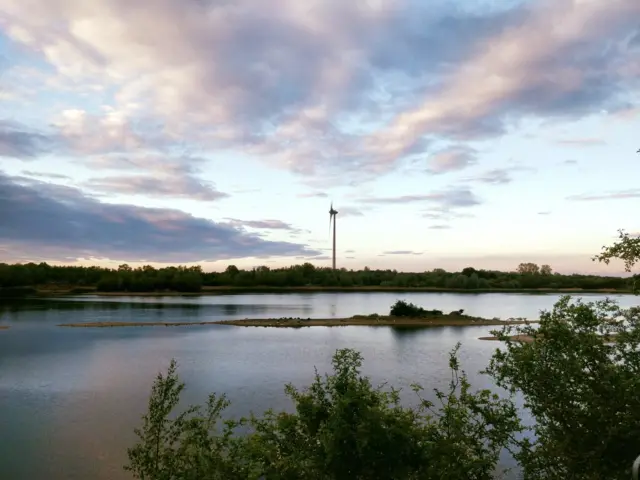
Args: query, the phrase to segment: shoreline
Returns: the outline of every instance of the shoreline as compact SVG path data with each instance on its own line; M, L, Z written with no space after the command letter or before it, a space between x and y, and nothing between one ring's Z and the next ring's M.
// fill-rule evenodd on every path
M508 335L508 339L515 342L526 343L534 343L535 337L530 335L520 334L513 335L509 336ZM617 334L612 334L614 335L600 336L606 342L611 343L616 342L616 338ZM491 341L501 341L498 337L492 336L487 336L485 337L479 337L478 340ZM535 323L534 321L530 323Z
M430 287L384 287L380 286L360 287L324 287L320 286L298 287L246 287L224 286L217 287L205 286L198 292L159 291L143 292L103 292L88 288L48 289L35 289L35 295L41 297L75 295L93 295L107 297L117 296L132 297L193 296L249 294L272 293L278 294L299 293L408 293L416 292L427 293L482 294L496 293L513 294L521 293L526 294L569 294L573 293L590 294L632 294L631 290L564 288L556 289L548 288L526 289L461 289Z
M223 325L247 327L284 328L320 327L365 326L399 327L424 328L450 326L492 326L530 324L537 323L537 321L519 320L494 320L456 315L442 315L444 316L422 318L379 316L374 317L362 316L356 316L348 318L322 319L309 319L289 318L267 319L222 320L203 322L92 322L57 324L58 327L87 328L132 327L151 326L162 326L166 327L181 326L214 325Z
M523 343L531 343L534 341L534 337L527 335L513 335L508 337L512 341ZM489 341L502 341L498 337L492 336L486 336L484 337L479 337L478 340Z

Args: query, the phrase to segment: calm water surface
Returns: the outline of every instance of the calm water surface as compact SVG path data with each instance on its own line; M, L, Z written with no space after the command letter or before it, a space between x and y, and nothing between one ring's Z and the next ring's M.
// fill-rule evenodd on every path
M230 326L156 327L81 329L56 327L59 323L106 321L188 322L227 319L286 317L319 318L345 317L360 313L387 313L390 305L398 298L446 311L463 308L470 315L505 318L514 317L536 318L540 309L550 309L559 295L392 293L308 293L146 298L142 297L80 297L0 304L0 324L12 327L0 332L0 478L9 480L106 479L130 479L121 468L126 459L126 449L134 439L132 430L145 410L150 387L157 372L164 369L172 357L180 363L180 375L187 384L185 403L203 402L210 391L226 392L232 402L229 415L241 415L271 407L290 408L282 388L287 381L302 387L311 381L314 366L327 372L334 350L346 347L357 348L365 357L364 373L371 376L374 383L386 382L403 388L416 381L427 387L443 387L447 380L447 354L457 341L462 342L461 360L475 387L491 386L490 380L475 373L485 367L497 344L476 340L491 329L486 327L444 327L425 330L401 330L385 327L320 327L296 329L243 328ZM613 295L624 307L638 304L637 296ZM588 301L605 298L597 295L581 295ZM415 400L407 393L406 402Z

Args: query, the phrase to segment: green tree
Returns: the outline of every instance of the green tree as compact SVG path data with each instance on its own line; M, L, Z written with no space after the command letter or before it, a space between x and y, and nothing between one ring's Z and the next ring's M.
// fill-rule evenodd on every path
M467 282L466 283L466 288L469 289L477 289L479 286L479 278L477 273L473 272L468 278Z
M496 351L487 370L501 387L522 392L527 407L535 419L533 430L537 441L524 441L518 457L527 479L629 479L631 464L640 452L640 374L640 308L622 309L611 300L587 303L564 296L550 312L542 312L539 325L509 326L494 333L507 344L505 349ZM534 340L529 343L516 341L512 335L522 335Z
M177 377L177 363L172 359L166 375L159 374L153 384L147 412L143 417L142 427L133 430L140 441L127 451L129 462L124 468L132 473L135 478L152 480L205 479L228 480L258 478L252 475L238 454L243 442L232 438L233 429L239 424L230 421L221 422L222 411L230 404L225 397L211 394L204 409L199 406L193 406L171 418L171 414L177 406L185 386Z
M636 263L640 262L640 235L631 236L623 230L619 230L619 240L611 246L604 246L601 253L592 259L608 265L612 259L618 259L623 261L625 266L625 271L630 272ZM639 279L639 275L634 275L632 288L636 294L638 291L637 279Z
M231 277L233 277L239 273L239 269L234 265L230 265L226 268L225 273Z
M113 273L108 273L103 276L99 281L96 286L97 290L101 291L110 292L116 291L120 290L120 282L117 274Z
M518 265L517 272L521 275L533 275L538 274L540 273L540 269L538 265L534 263L521 263Z
M453 279L452 286L454 288L462 289L467 288L468 277L467 276L463 274L458 274L460 275L456 275Z
M466 276L469 277L473 274L478 272L477 271L475 268L471 267L465 267L460 273Z
M181 292L200 292L202 284L201 280L201 276L194 272L187 272L189 271L177 273L174 278L171 285L174 290Z

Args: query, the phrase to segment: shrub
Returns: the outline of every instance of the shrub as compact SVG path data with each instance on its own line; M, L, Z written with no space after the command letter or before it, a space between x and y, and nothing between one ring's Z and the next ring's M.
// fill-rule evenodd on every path
M498 385L523 394L526 406L537 421L532 429L536 442L523 442L518 457L527 479L628 479L631 475L631 465L640 452L640 374L640 308L622 309L610 300L587 303L564 296L556 304L551 312L542 312L539 326L507 326L493 334L506 342L506 349L496 350L487 371L497 380ZM514 335L536 336L532 343L519 343L510 339ZM614 341L604 342L605 337Z
M296 406L293 413L268 411L260 418L253 415L248 419L220 422L221 415L228 402L224 396L211 395L205 408L192 407L170 419L184 386L177 377L176 362L172 361L167 374L158 376L152 390L147 414L143 418L143 426L135 431L140 441L128 451L129 463L125 468L137 478L152 480L223 479L286 479L365 480L377 478L397 480L459 478L492 479L502 449L509 445L512 434L521 430L514 405L509 401L499 399L486 390L472 393L465 374L458 369L457 346L450 355L451 382L446 392L435 391L441 407L419 397L422 387L414 385L419 402L415 409L400 406L399 391L372 387L369 379L360 375L362 356L352 349L337 350L333 357L333 374L321 377L317 372L312 385L301 391L288 384L285 390ZM249 428L245 435L236 435L236 427Z
M418 317L437 316L443 315L443 312L439 310L427 310L412 303L407 302L402 300L398 300L391 308L390 312L390 316Z

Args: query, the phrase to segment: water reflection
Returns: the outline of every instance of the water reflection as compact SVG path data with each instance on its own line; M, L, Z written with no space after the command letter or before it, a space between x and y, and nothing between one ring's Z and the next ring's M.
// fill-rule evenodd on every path
M238 305L230 304L224 304L226 305L222 305L222 310L225 314L226 315L231 316L235 316L238 312L239 310Z
M302 387L311 382L315 366L321 374L329 370L331 356L337 348L355 348L364 355L363 371L376 385L384 382L405 389L407 403L415 399L407 386L415 381L428 389L445 387L449 377L447 356L457 341L463 342L459 357L475 388L491 387L491 380L476 373L485 367L497 344L476 340L496 327L439 327L426 329L375 327L327 327L291 329L255 329L226 326L206 326L190 328L155 328L141 327L94 329L62 329L56 324L98 321L202 321L216 319L282 317L322 318L386 312L398 295L394 293L208 296L180 298L83 297L0 302L0 322L12 325L0 334L0 477L11 479L68 479L107 478L115 480L131 479L120 467L126 459L126 448L132 440L131 428L145 408L150 385L157 371L165 368L171 358L179 360L181 377L187 384L185 403L202 403L210 391L226 392L233 403L228 414L237 416L270 408L291 409L282 387L287 381ZM536 316L539 309L550 308L558 296L532 296L503 294L480 296L414 293L402 295L411 302L447 311L463 308L467 314L489 317ZM619 298L623 306L637 304L637 297Z

